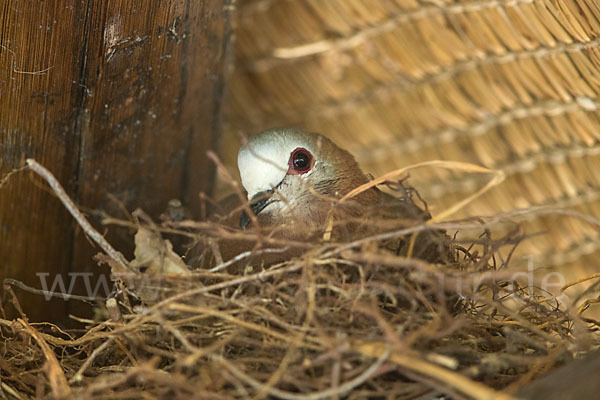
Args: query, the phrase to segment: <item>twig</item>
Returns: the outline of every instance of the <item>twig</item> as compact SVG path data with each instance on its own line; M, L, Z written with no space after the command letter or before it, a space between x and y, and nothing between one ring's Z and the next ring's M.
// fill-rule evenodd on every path
M40 347L47 361L46 368L47 368L46 372L51 386L54 398L63 398L69 396L71 393L71 389L69 386L63 371L54 353L46 341L41 337L39 333L24 320L20 318L17 320L29 334L33 337Z
M341 203L371 188L392 180L396 180L410 170L426 167L438 167L455 170L457 169L475 173L499 173L493 170L473 164L467 163L437 160L432 160L411 165L391 171L354 189L341 198L340 203Z
M102 248L102 250L122 268L126 271L132 273L133 271L128 265L128 263L123 255L112 247L100 233L94 229L83 214L79 210L67 194L62 186L50 171L33 159L27 159L26 161L29 168L40 176L46 181L65 207L71 214L87 235Z
M109 316L112 321L117 322L122 320L122 315L119 308L117 300L114 298L109 298L105 303Z
M0 382L0 387L9 394L16 398L17 400L21 400L24 398L21 396L13 389L5 383L4 382ZM5 395L0 390L0 395L3 396Z
M97 297L93 297L83 296L51 291L34 288L27 285L17 280L9 278L3 279L3 285L9 285L17 287L27 292L39 295L43 295L47 297L55 297L60 298L64 300L77 300L89 303L95 300L102 300L105 298Z
M505 178L504 172L500 170L493 170L473 164L469 163L453 161L433 160L415 164L389 172L352 190L343 197L339 203L343 202L373 187L398 178L410 170L427 167L435 167L454 170L459 170L474 173L479 173L492 174L493 178L482 188L473 194L455 204L442 212L437 216L430 219L429 223L437 222L455 213L481 195L502 182Z
M318 400L337 395L342 396L365 382L377 371L390 355L390 349L388 346L373 364L357 377L335 388L328 389L323 391L306 394L299 394L285 391L275 388L269 388L268 393L274 396L287 400ZM221 363L236 377L255 389L260 390L265 386L262 383L249 376L232 364L220 356L214 356L215 360Z
M23 319L27 320L27 317L22 308L14 291L11 286L3 286L3 288L5 292L5 296L10 294L11 299L11 303L12 303L15 309Z
M546 206L540 206L517 209L508 212L498 213L488 217L480 217L478 221L471 218L463 220L444 222L425 223L393 231L370 236L347 243L334 249L326 255L328 257L365 244L376 241L381 241L424 231L440 229L445 230L460 229L464 231L475 229L483 229L492 227L509 222L514 218L521 218L529 216L560 215L584 221L595 226L600 227L600 218L595 218L585 214L572 210L568 210Z
M196 315L208 315L216 317L249 330L260 332L289 343L293 340L290 336L268 328L261 325L234 317L224 312L212 309L208 307L186 305L186 304L175 303L168 306L169 310L192 313ZM318 346L314 346L306 342L304 346L315 349L319 348Z
M244 252L240 254L226 262L220 264L210 269L209 268L209 272L218 272L243 259L253 255L256 256L264 254L281 253L285 252L285 251L289 250L289 247L285 247L280 249L272 249L252 250Z
M70 385L71 384L79 382L83 379L83 374L88 367L90 366L97 356L105 350L115 339L115 337L111 337L93 351L92 353L85 361L73 377L69 381Z
M594 273L594 274L584 277L568 283L561 287L560 291L561 293L565 291L567 289L571 287L587 281L593 279L600 278L600 273Z
M5 174L0 180L0 188L2 188L7 183L11 176L17 173L22 171L28 167L25 166L23 167L14 169Z
M390 361L405 368L435 379L449 386L457 389L461 392L474 398L481 400L516 400L513 396L508 395L489 388L483 384L471 380L465 376L436 365L420 358L395 352L389 356ZM384 350L385 343L374 343L355 341L355 350L368 356L374 356L378 354L389 355L389 346Z
M303 325L304 329L296 333L279 365L275 371L263 386L259 392L253 397L253 400L260 400L266 397L270 391L282 378L300 347L306 338L307 330L310 329L314 316L315 300L314 302L315 292L315 284L314 275L312 272L312 263L309 263L310 267L306 269L309 282L306 292L309 299L309 306L304 312L306 316ZM336 381L332 389L338 389L339 385L339 381ZM338 397L337 395L332 397Z
M279 275L296 271L303 268L303 263L295 263L282 268L275 268L257 273L233 279L208 286L192 289L165 299L155 304L143 313L130 322L130 326L133 323L145 320L147 315L154 311L158 310L162 308L185 298L207 293L217 290L223 289L227 287L234 286L257 280L261 281L273 276Z

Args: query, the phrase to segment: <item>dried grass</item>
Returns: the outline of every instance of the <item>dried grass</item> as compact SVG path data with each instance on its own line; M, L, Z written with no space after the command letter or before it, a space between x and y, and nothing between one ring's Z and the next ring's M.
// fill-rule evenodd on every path
M345 242L328 241L300 242L280 239L260 230L245 232L212 221L166 220L157 225L137 211L132 222L111 219L106 222L135 227L146 240L136 240L136 259L152 254L144 263L129 263L123 269L121 256L107 247L98 260L112 265L116 291L83 330L64 331L51 323L29 324L24 314L17 320L0 319L0 394L18 399L35 397L104 399L155 398L279 398L297 400L332 398L388 398L409 399L438 390L458 398L511 399L511 394L543 372L599 346L598 323L584 314L597 300L584 297L576 304L560 304L555 297L512 281L511 253L524 237L510 216L439 223L372 221L373 225L381 222L382 231ZM208 269L174 274L171 244L161 237L184 237L205 242L205 254L211 255L213 273ZM258 262L264 256L239 258L234 265L218 260L219 246L232 239L257 245L256 252L281 248L298 250L299 255L269 265ZM426 238L444 238L438 264L411 257L389 251L391 241L407 244L418 232ZM488 228L499 225L512 226L503 237L492 237ZM48 173L31 160L28 164L48 180ZM439 234L461 230L462 240ZM81 221L79 210L71 208L76 220ZM18 310L18 302L13 293L11 302Z

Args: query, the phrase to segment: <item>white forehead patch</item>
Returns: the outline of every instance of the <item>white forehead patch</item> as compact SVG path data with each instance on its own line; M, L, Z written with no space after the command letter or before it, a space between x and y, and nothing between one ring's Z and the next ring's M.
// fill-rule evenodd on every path
M250 139L240 150L238 154L238 166L242 182L242 184L248 193L249 199L259 192L269 190L278 185L286 176L288 169L288 163L290 155L296 148L303 147L310 151L307 141L302 139L302 135L298 132L283 130L270 130L262 133Z

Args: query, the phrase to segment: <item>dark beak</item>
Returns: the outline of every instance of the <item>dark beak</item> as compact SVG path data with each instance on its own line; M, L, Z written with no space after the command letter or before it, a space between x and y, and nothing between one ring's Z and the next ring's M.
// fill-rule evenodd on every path
M258 215L270 202L273 190L269 190L258 193L250 199L249 204L251 210L254 215ZM244 230L250 225L251 221L250 217L244 209L240 217L240 227Z

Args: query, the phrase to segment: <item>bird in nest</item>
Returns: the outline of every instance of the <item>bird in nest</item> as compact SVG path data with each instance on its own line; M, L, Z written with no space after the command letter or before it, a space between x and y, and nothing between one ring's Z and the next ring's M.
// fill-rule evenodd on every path
M354 240L378 233L424 224L431 217L427 210L414 202L415 192L400 182L390 182L394 196L375 187L371 187L348 199L343 198L354 189L369 182L370 177L364 174L352 155L321 134L312 133L296 128L278 128L265 131L249 139L241 148L238 155L238 166L242 184L247 194L249 210L252 215L238 207L239 213L229 221L238 220L240 229L249 230L256 224L266 233L274 237L294 240L313 241L323 240L340 241ZM406 255L410 246L410 255L431 262L441 262L450 256L448 235L438 230L424 230L415 237L409 247L410 236L386 242L385 246L399 255ZM231 245L225 245L228 249L223 253L240 253L241 249L231 252ZM230 257L224 254L223 259Z

